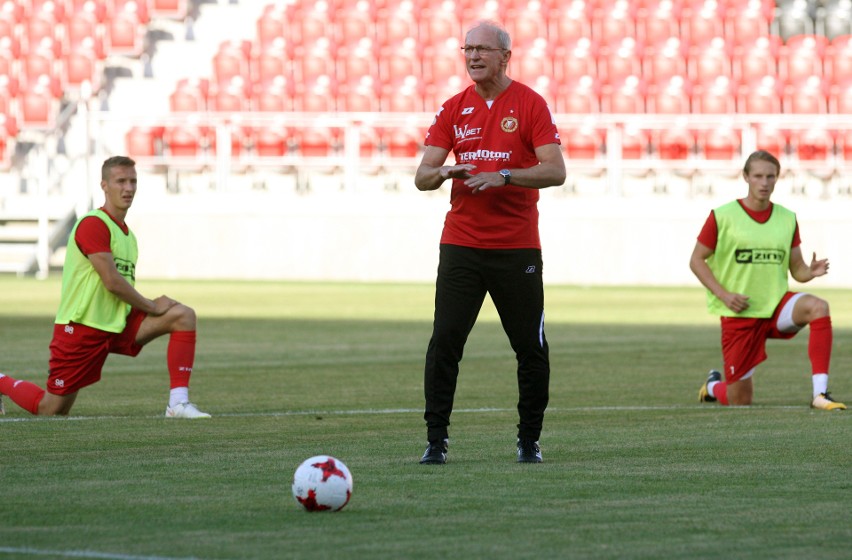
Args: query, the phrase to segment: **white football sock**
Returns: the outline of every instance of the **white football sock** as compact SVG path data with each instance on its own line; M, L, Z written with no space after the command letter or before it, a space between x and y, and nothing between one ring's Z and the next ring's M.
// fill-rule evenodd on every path
M188 393L188 387L178 387L170 390L169 406L174 407L179 404L189 402Z
M828 373L821 373L812 375L813 389L813 396L815 397L820 394L827 392Z

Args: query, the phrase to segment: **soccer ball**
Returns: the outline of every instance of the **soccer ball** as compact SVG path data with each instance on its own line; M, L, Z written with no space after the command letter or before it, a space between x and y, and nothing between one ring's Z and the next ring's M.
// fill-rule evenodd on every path
M353 487L353 480L350 472L343 462L331 456L325 455L319 455L310 458L301 463L294 473L292 491L295 500L307 511L340 511L349 501Z

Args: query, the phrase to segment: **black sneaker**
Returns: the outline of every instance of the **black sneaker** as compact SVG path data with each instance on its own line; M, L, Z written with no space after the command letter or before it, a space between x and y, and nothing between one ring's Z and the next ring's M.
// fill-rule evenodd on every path
M530 439L519 439L517 445L517 462L522 463L540 463L543 461L540 447L538 442Z
M445 464L447 459L448 443L448 439L439 440L430 441L420 461L420 464Z
M711 370L705 382L701 387L699 391L699 402L715 402L718 400L709 394L708 385L712 382L717 382L721 381L721 373L716 370Z

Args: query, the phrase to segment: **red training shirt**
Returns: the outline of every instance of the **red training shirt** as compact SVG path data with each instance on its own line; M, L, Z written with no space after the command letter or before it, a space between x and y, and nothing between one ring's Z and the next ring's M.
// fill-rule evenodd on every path
M495 172L505 168L527 168L538 164L534 148L549 144L560 144L559 134L547 104L539 94L516 80L493 100L490 109L473 84L444 103L427 132L425 144L453 151L457 164L470 163L477 165L472 173ZM475 192L460 179L453 179L451 194L451 208L446 217L441 243L491 249L540 248L537 203L539 199L539 190L511 185Z

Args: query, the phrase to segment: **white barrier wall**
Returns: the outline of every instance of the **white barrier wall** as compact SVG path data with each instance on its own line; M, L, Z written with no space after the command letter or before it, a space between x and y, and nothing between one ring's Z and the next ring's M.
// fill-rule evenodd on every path
M383 192L379 186L365 192L332 191L307 195L246 191L238 193L171 194L141 188L128 219L140 241L139 274L140 278L161 278L432 282L435 276L438 244L444 216L450 204L447 187L433 193L418 193L412 184L409 192ZM644 195L640 197L576 196L557 189L543 190L540 211L546 283L554 284L597 285L699 285L687 266L695 239L711 208L745 193L745 184L735 191L718 193L715 197L681 197L674 195ZM830 275L817 281L823 287L852 287L852 200L838 197L829 202L799 196L775 198L798 213L805 255L829 256L831 263Z

